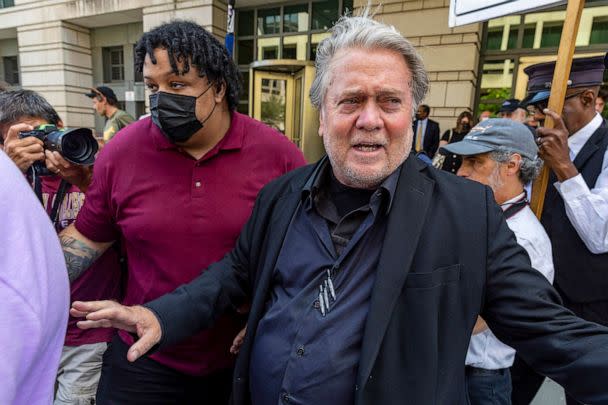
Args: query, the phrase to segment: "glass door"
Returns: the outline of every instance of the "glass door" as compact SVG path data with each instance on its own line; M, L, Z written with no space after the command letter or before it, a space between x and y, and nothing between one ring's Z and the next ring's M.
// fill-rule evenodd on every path
M292 75L258 71L254 71L253 112L253 117L258 120L263 122L286 135L289 139L294 140L295 133L294 112L294 80Z

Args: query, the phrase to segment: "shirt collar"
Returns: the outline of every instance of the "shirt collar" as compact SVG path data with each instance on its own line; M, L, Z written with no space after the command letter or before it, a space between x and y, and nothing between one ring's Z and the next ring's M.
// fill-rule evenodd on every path
M242 114L232 111L230 127L224 136L214 148L209 153L214 151L240 149L243 144L245 131L244 130L244 120ZM158 127L152 122L151 117L145 118L149 120L152 128L151 132L156 146L158 150L179 149L179 147L170 142L162 133Z
M315 196L323 186L328 173L327 170L331 170L331 166L328 158L326 155L319 163L303 187L301 194L301 201L312 206L312 201ZM385 211L386 215L390 211L396 190L401 166L399 166L396 170L383 181L377 190L380 194L377 195L385 194L387 197L388 204ZM373 194L372 199L376 196L377 192Z
M526 196L526 192L524 191L518 195L506 201L500 205L502 210L504 211L506 210L513 204L520 201L521 200Z
M572 160L576 157L585 144L593 134L601 125L603 121L603 117L598 113L596 113L595 117L586 125L568 138L568 145L572 154Z

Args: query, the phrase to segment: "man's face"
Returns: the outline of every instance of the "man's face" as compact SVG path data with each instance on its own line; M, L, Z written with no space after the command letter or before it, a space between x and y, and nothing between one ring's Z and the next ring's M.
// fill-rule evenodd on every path
M105 114L106 106L107 102L103 98L99 101L98 97L93 97L93 107L98 115L103 117Z
M503 180L502 165L501 165L490 158L490 153L485 153L483 154L468 156L463 156L462 164L457 173L458 176L466 178L491 187L495 195L495 199L499 200L504 182Z
M491 112L489 111L483 111L480 115L479 120L480 122L489 119L491 116Z
M319 134L323 137L324 146L331 162L334 174L341 183L350 187L370 189L376 187L404 161L412 145L412 104L411 85L412 75L402 56L395 52L387 50L373 50L352 48L339 51L330 63L330 82L320 114Z
M416 118L420 120L423 120L427 118L429 116L424 108L425 107L419 106L417 110Z
M603 98L598 96L596 99L595 104L595 110L599 113L601 114L603 112L605 104L605 102Z
M143 67L143 73L145 85L152 94L159 91L176 94L198 97L196 103L195 114L198 120L202 121L208 117L213 110L216 103L218 104L223 101L224 91L223 87L219 92L214 86L201 96L210 85L206 77L200 77L197 68L191 64L188 72L182 75L178 75L172 71L168 53L165 49L158 48L154 50L154 54L157 63L153 64L148 54L146 55ZM183 62L178 62L177 66L180 71L183 69Z
M9 128L14 125L21 124L26 124L30 125L34 128L38 126L48 124L48 122L44 119L39 117L23 116L18 119L14 122L10 123L0 126L0 136L3 140L6 138ZM61 123L58 127L62 127Z

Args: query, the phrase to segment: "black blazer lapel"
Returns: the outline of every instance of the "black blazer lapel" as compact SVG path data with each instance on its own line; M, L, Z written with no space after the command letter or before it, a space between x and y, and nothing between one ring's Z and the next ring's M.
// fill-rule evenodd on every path
M376 279L372 294L370 308L365 328L358 377L358 384L362 389L370 373L379 350L394 307L401 292L412 262L427 214L434 188L434 181L419 172L424 169L428 170L425 165L411 154L401 167L399 181L389 216L389 220L377 271Z

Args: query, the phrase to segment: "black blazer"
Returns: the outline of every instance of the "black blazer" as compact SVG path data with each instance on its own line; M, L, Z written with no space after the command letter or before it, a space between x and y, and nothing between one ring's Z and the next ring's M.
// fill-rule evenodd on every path
M439 145L440 137L440 130L439 125L437 122L427 118L427 123L423 140L423 150L431 159L437 151ZM412 147L414 147L415 139L417 132L417 128L419 121L415 120L413 123L414 138L413 139L414 143L413 143Z
M508 228L489 188L431 168L410 156L399 169L400 177L390 214L366 323L355 390L356 405L405 404L423 405L467 404L464 375L464 362L471 333L478 313L482 315L498 338L515 348L527 363L564 386L573 397L590 404L608 404L608 329L583 321L561 306L559 296L543 276L531 268L529 259ZM273 181L260 192L251 217L241 233L234 250L192 282L146 305L158 315L163 331L161 346L169 345L212 325L218 315L251 299L247 334L236 363L233 390L233 404L244 405L250 403L248 378L252 345L271 290L274 266L291 218L301 198L301 189L315 167L307 165Z

